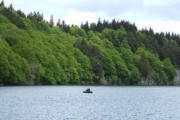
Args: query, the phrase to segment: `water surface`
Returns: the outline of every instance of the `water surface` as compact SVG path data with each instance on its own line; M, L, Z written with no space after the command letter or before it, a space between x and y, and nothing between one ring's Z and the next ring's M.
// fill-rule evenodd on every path
M37 86L33 87L0 87L0 120L180 120L180 87L90 87L94 93L92 94L86 94L81 92L88 87L72 86Z

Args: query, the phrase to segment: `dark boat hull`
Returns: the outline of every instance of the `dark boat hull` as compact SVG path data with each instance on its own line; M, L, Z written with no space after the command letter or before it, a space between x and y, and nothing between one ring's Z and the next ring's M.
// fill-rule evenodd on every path
M94 93L91 91L83 91L83 93Z

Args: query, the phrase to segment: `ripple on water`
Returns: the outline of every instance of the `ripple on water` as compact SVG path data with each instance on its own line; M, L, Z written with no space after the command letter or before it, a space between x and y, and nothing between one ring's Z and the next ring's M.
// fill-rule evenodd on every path
M80 87L70 86L62 87L64 86L56 87L51 87L48 86L44 87L0 87L0 120L180 120L180 87L90 87L95 92L92 94L83 94L82 91L88 87Z

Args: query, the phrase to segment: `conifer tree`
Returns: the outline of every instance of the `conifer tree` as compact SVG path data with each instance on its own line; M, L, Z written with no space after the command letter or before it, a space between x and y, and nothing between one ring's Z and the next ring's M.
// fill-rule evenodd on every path
M60 26L62 24L60 22L62 21L59 19L58 18L57 26Z
M52 28L54 25L54 21L53 16L52 14L50 18L50 23L49 23Z
M0 6L4 6L2 7L6 6L4 4L4 0L2 0L0 4Z
M12 11L14 10L12 3L11 3L8 9Z
M87 31L85 32L89 31L89 25L88 21L83 25L81 25L81 29L82 28L85 30Z
M18 15L20 15L22 17L26 18L26 14L21 11L22 10L17 10Z
M97 27L97 31L100 32L103 30L103 25L100 18L98 20Z

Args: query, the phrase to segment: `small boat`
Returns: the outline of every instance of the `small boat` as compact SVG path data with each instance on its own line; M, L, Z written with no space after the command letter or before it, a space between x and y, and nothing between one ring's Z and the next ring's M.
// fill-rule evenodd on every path
M91 91L83 91L83 93L94 93Z
M84 92L83 90L83 93L93 93L90 89L89 87L88 90L87 88Z

